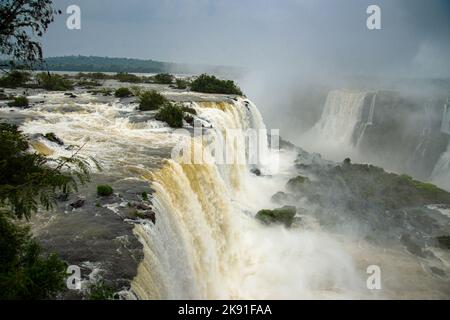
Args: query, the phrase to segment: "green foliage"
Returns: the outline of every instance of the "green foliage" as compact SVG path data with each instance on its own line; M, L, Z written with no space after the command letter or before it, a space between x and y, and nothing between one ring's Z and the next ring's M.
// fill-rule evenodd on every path
M113 78L114 77L102 72L112 72L153 73L168 72L166 71L175 67L179 67L179 65L151 60L146 60L123 58L117 58L90 56L72 55L74 56L50 57L45 59L45 64L42 64L41 68L57 71L67 71L94 72L90 74L88 72L88 77L93 74L98 73L102 73L106 76L105 79Z
M13 101L8 103L9 106L12 107L24 108L29 106L29 101L27 97L23 96L17 96L19 97L15 97Z
M148 195L148 193L144 191L145 192L142 192L141 196L144 201L148 201L149 200Z
M91 284L88 291L89 292L88 297L89 300L113 300L115 292L113 288L105 283L104 281L98 281L98 282Z
M13 60L18 61L25 66L32 67L38 62L42 62L43 54L41 46L37 39L42 36L47 30L50 23L54 22L54 15L61 12L52 9L52 0L2 0L0 3L0 56L6 56ZM14 67L14 62L10 60L10 65Z
M65 287L66 269L66 264L55 255L44 256L41 252L40 246L32 239L29 228L17 225L7 213L1 211L0 218L0 300L39 300L52 298Z
M154 78L154 82L158 84L172 84L174 79L174 76L170 74L166 73L159 73L152 78Z
M192 91L208 93L229 94L242 95L242 92L238 86L231 80L221 80L212 75L202 74L196 79L191 83L191 89Z
M183 125L183 120L184 114L182 108L176 105L170 104L168 104L159 109L159 110L155 117L157 121L163 121L167 123L170 127L175 128L181 128Z
M97 194L100 196L108 196L112 194L113 194L113 188L111 186L107 185L98 185L97 188Z
M189 81L182 79L176 79L176 88L179 89L188 89L186 88L190 85Z
M0 79L0 87L12 88L23 87L24 87L31 77L30 73L16 70L13 70L1 78Z
M125 87L121 87L116 90L114 94L116 96L114 97L122 98L129 97L133 94L132 93L129 89Z
M62 91L73 90L73 85L71 81L62 76L57 74L53 74L45 73L43 72L36 75L36 79L38 83L39 87L51 91Z
M119 73L115 75L114 78L120 82L138 83L142 83L143 81L144 80L140 77L136 75L128 73Z
M284 207L272 210L265 209L260 211L256 214L256 218L265 224L283 224L287 227L290 227L296 214L296 208L291 206L284 206Z
M36 212L40 203L46 210L51 209L56 200L57 192L67 193L78 189L78 183L84 184L90 180L90 166L89 159L100 169L98 163L92 158L87 159L80 157L75 153L72 157L61 157L57 159L51 159L35 153L28 152L29 144L25 136L13 125L2 123L0 127L0 208L8 208L18 218L29 218L32 212Z
M149 90L151 91L146 91L142 93L139 97L139 110L144 111L156 110L164 106L169 104L169 101L162 95L154 90Z

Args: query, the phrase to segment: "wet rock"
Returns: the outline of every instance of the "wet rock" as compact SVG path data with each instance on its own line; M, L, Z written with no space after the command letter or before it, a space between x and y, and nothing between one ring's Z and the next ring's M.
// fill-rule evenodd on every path
M271 224L282 224L286 226L286 227L290 227L292 224L297 211L296 207L290 206L284 206L284 207L272 210L262 210L257 213L255 217L263 223L268 225Z
M252 173L256 175L257 176L261 176L261 172L260 169L256 168L254 169L252 169L251 172Z
M77 96L71 92L66 92L68 93L64 93L64 95L69 97L70 98L77 98Z
M443 270L439 268L435 267L430 267L431 272L436 275L441 277L445 277L446 276L446 272Z
M78 199L71 203L70 202L70 207L75 208L73 209L80 208L85 205L86 200L83 198L79 197Z
M436 238L441 248L449 250L450 248L450 236L440 236Z
M413 241L410 235L406 234L405 234L401 236L400 240L402 244L406 247L407 251L411 253L420 257L425 257L424 253L421 247Z
M64 142L59 138L52 132L48 133L43 136L48 140L52 142L56 143L61 146L64 145Z

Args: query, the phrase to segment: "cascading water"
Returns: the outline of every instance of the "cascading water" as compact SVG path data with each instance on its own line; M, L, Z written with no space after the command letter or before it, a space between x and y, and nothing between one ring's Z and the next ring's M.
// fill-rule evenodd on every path
M447 150L447 151L443 153L438 161L435 166L431 175L431 179L434 183L443 188L450 190L450 141ZM441 131L446 134L450 134L450 111L449 102L447 99L447 103L444 107L444 112L443 116L442 121Z
M286 161L280 161L281 168L276 177L259 177L249 174L249 169L246 165L226 164L227 170L216 164L185 164L169 159L162 169L152 174L151 179L155 192L154 205L160 219L156 225L138 225L135 230L145 244L145 257L131 288L141 299L166 298L228 299L233 298L305 298L335 296L350 297L359 291L356 272L350 258L329 238L322 233L286 231L283 227L268 228L261 225L253 218L253 214L260 209L273 207L269 197L284 186L294 155L282 155ZM257 129L266 128L258 111L249 101L240 100L234 103L202 103L194 104L199 116L211 123L216 135L221 135L230 128L245 130L252 127ZM262 142L263 157L272 158L266 142ZM244 153L242 146L236 145L232 153ZM198 148L205 150L202 142L194 141ZM328 249L318 248L324 245Z
M305 149L319 152L331 159L336 160L355 154L358 145L363 137L366 130L367 126L372 125L375 111L376 99L377 94L372 92L362 92L346 90L333 90L328 94L322 115L319 121L306 134L301 137L301 144ZM370 98L370 106L366 101Z
M140 180L151 183L153 190L152 205L156 215L156 224L144 219L135 224L134 231L143 245L144 255L131 286L132 292L141 299L213 298L274 299L346 298L369 298L389 296L398 297L398 291L380 293L366 290L366 269L368 264L381 262L386 267L393 265L390 275L410 265L407 274L423 272L421 267L411 258L397 252L393 253L347 236L330 233L324 229L307 213L300 211L301 226L288 229L282 226L265 226L253 217L259 209L271 209L279 206L271 201L271 196L280 191L285 191L286 182L299 172L294 167L297 152L269 149L266 137L259 140L260 161L250 165L235 162L223 164L211 162L192 164L170 157L170 153L184 135L155 120L152 113L143 113L135 110L136 105L120 103L118 99L107 103L97 100L88 94L79 94L76 101L54 93L47 94L46 102L29 109L13 110L25 120L21 127L24 132L33 136L39 133L53 132L65 142L64 147L40 138L35 138L37 150L50 156L71 155L65 146L83 146L82 155L93 156L102 164L105 174L113 176L115 182ZM197 110L196 120L203 122L202 136L188 136L192 150L200 150L209 161L212 155L209 145L215 140L228 139L227 129L239 129L241 136L227 150L235 160L248 156L246 129L265 129L262 117L255 106L248 100L210 97L212 102L193 102L206 100L200 95L186 103ZM335 97L334 102L345 101L351 106L343 107L355 122L360 113L349 109L359 107L361 96L356 95L346 99ZM249 172L253 165L262 170L261 177ZM113 215L120 203L108 205ZM407 293L409 278L401 280ZM29 99L39 101L45 97L38 95ZM309 208L307 203L298 203L299 207ZM344 127L336 124L335 128L346 131Z

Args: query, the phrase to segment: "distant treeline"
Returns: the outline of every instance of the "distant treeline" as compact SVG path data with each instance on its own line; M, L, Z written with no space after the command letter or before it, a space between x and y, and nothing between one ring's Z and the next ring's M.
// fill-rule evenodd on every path
M153 60L145 60L129 58L118 58L91 56L71 55L73 56L55 57L50 57L45 59L45 63L36 65L36 70L63 71L86 72L142 73L203 73L203 72L221 75L226 75L229 77L235 77L242 71L236 67L220 66L196 65L157 61ZM8 66L8 61L0 61L0 65ZM20 66L20 63L15 64Z
M172 69L176 68L176 64L156 61L152 60L145 60L122 58L96 57L97 56L66 56L64 57L51 57L45 59L45 64L39 66L39 69L57 71L68 71L101 72L114 72L151 73L169 72Z

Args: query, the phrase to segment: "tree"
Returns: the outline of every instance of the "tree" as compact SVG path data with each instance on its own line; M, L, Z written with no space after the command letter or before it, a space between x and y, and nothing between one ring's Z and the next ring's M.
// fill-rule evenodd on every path
M7 299L46 299L51 298L64 287L66 264L54 254L48 255L43 254L39 245L32 237L29 227L18 224L16 220L24 218L29 219L32 213L37 211L40 205L49 210L55 202L57 192L67 193L76 189L79 183L83 184L90 180L90 164L88 160L77 155L80 149L70 157L62 157L58 159L50 159L38 154L30 152L29 144L26 136L21 133L15 125L0 123L0 300ZM92 159L99 170L100 168L97 163Z
M41 44L37 38L42 37L47 30L50 23L54 21L54 16L61 13L60 9L57 11L52 8L53 0L2 0L0 3L0 54L10 57L10 66L14 67L14 61L19 61L21 65L31 68L38 63L43 62L43 53Z
M24 218L29 219L32 212L37 212L39 204L48 210L52 208L58 192L68 193L77 189L79 183L84 184L90 180L90 170L91 166L89 160L100 170L98 163L92 158L87 159L77 156L78 151L70 157L61 157L57 159L51 159L35 153L28 152L29 144L26 137L13 125L1 123L0 128L0 209L7 208L19 219Z

